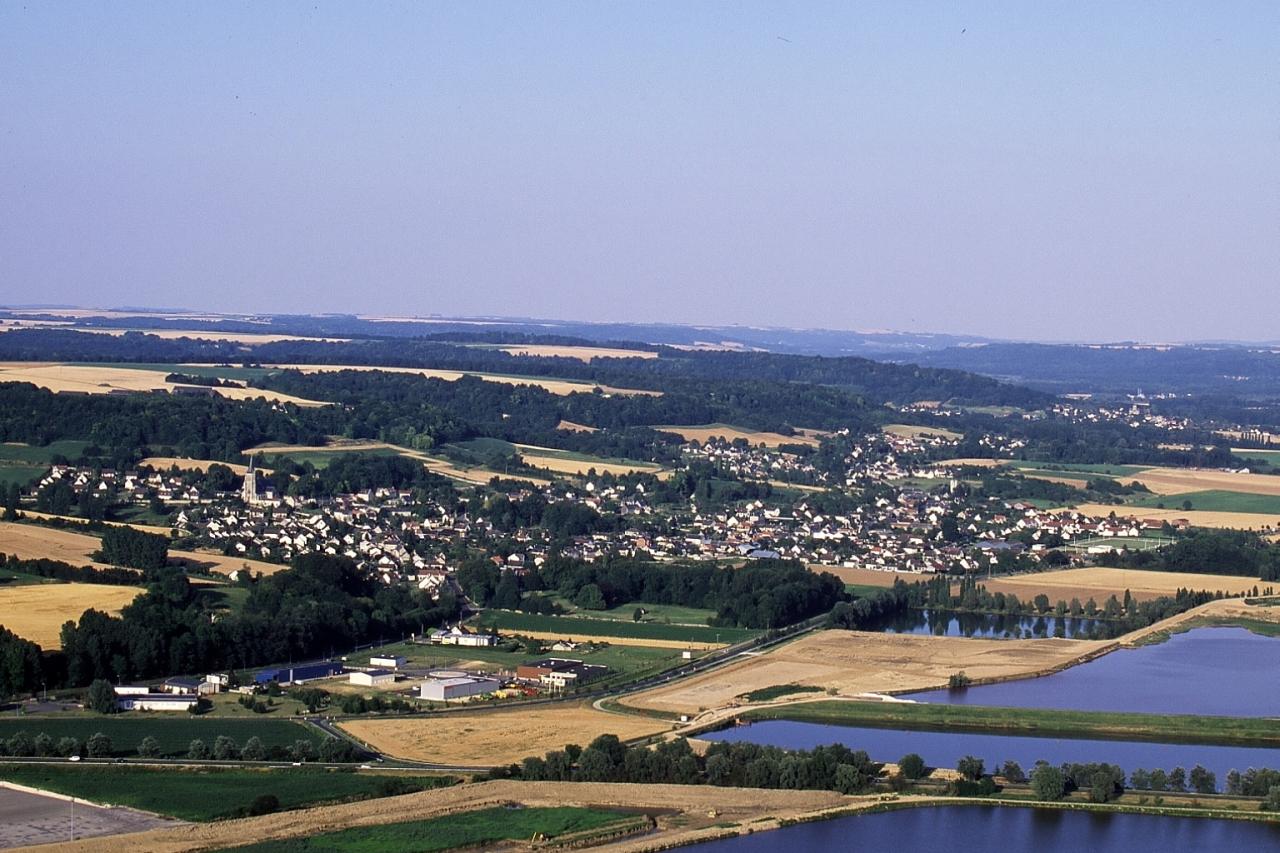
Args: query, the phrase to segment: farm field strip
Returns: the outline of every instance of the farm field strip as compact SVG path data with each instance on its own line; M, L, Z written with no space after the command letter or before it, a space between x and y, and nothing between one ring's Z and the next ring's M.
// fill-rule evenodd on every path
M1259 530L1280 525L1280 514L1226 511L1213 511L1206 509L1190 509L1145 507L1137 504L1114 505L1106 504L1080 504L1073 507L1063 508L1059 511L1075 510L1096 517L1106 517L1113 511L1119 518L1134 518L1140 520L1176 521L1183 520L1196 527L1209 527L1233 529Z
M962 434L954 431L936 427L902 424L889 424L881 428L884 433L902 437L914 438L925 437L936 437L951 440L957 440L964 438Z
M658 357L658 353L654 351L591 346L536 344L501 346L495 348L514 356L571 358L585 362L607 358L625 358L654 359Z
M167 717L141 711L107 716L88 713L60 712L49 716L33 715L0 718L0 737L8 738L22 731L33 737L41 733L48 734L55 743L62 737L75 737L83 744L94 734L100 732L110 737L114 756L136 756L138 744L148 735L159 741L162 756L180 758L186 755L192 740L202 739L211 749L218 736L232 737L241 747L250 737L258 737L265 747L289 747L299 740L309 740L315 745L327 737L316 728L291 720L258 715L247 718L234 718L203 715L195 717L185 714Z
M164 372L119 366L103 366L55 362L0 362L0 382L27 382L54 392L72 392L94 394L106 394L116 391L145 392L171 390L176 384L166 381ZM234 400L264 398L272 401L293 403L302 406L321 406L323 403L263 389L232 387L219 387L212 390L219 395Z
M604 640L662 641L679 643L730 644L754 637L761 632L742 628L677 625L649 622L628 622L616 620L585 618L489 610L477 617L474 623L510 632L523 633L534 631L565 637L576 635Z
M789 444L817 446L822 433L815 430L797 430L796 435L788 436L774 432L749 430L725 424L687 425L663 425L651 427L655 430L676 434L685 440L705 442L713 438L719 437L731 441L741 438L753 445L762 445L768 447L776 447Z
M1046 594L1051 601L1094 598L1100 606L1110 594L1122 598L1128 590L1136 600L1142 601L1175 594L1180 589L1219 591L1229 595L1241 595L1264 583L1257 578L1225 575L1171 572L1105 567L1089 567L996 577L982 582L990 592L1012 593L1025 602L1039 594Z
M566 395L576 393L590 393L598 388L605 393L623 395L661 396L661 392L638 389L624 389L583 381L497 374L471 371L368 365L322 365L300 364L270 364L271 369L296 370L305 374L344 371L373 371L414 374L453 382L465 376L471 376L486 381L504 384L537 386L557 395Z

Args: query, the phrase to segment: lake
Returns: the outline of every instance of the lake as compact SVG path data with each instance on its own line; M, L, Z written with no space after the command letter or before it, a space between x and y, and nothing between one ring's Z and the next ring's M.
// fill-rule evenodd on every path
M699 736L706 740L756 743L790 749L806 749L837 743L866 751L876 762L895 762L908 753L917 753L932 767L954 768L961 757L971 755L984 759L988 773L996 770L1006 760L1017 761L1028 775L1037 760L1045 760L1052 764L1104 762L1117 765L1128 773L1137 768L1170 770L1178 765L1189 771L1197 763L1216 773L1219 789L1225 784L1227 772L1234 768L1243 772L1250 767L1280 769L1280 749L1272 748L1138 742L1107 740L998 735L960 732L910 731L864 727L853 727L785 721L764 721Z
M887 616L881 620L866 626L866 630L905 634L991 638L1013 638L1057 636L1060 628L1063 638L1088 638L1096 625L1103 633L1098 636L1106 637L1113 624L1098 619L1045 616L1019 616L973 613L942 610L909 610Z
M940 851L947 853L989 853L994 850L1072 853L1082 850L1112 850L1127 853L1173 853L1177 851L1260 850L1280 848L1280 825L1240 821L971 805L917 808L813 822L757 834L701 844L688 848L703 853L762 853L783 849L791 853L828 853L841 850Z
M1242 628L1212 627L1177 634L1160 644L1116 651L1090 662L1044 677L977 686L961 690L945 689L908 694L903 697L923 702L993 706L1250 717L1280 716L1280 640L1257 635Z

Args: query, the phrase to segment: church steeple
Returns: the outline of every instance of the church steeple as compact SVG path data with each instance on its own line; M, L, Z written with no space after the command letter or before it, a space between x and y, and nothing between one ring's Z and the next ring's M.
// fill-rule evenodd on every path
M256 478L255 461L256 457L251 454L249 463L242 487L242 499L247 505L252 505L258 502L257 482Z

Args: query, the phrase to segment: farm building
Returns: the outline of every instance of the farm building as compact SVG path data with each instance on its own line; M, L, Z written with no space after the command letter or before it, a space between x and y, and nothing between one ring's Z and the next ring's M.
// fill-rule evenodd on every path
M555 658L548 658L520 665L517 669L517 678L523 681L538 682L544 686L559 689L590 681L603 676L608 672L608 668L601 665L587 664L580 660Z
M460 624L448 630L439 630L432 632L429 636L430 642L434 644L470 647L491 647L497 645L498 637L492 634L473 632Z
M477 676L463 675L454 677L433 679L424 682L420 687L419 695L421 699L436 701L448 701L492 693L501 688L501 682L493 678Z
M379 668L396 669L404 665L406 661L405 656L396 655L372 656L369 661L370 666Z
M118 708L123 711L135 710L140 711L187 711L198 703L198 697L194 694L153 693L144 688L119 687L115 689Z
M264 685L274 681L280 684L297 683L339 675L345 672L345 667L340 662L326 661L322 662L264 670L255 675L254 680L256 684Z
M363 686L389 686L395 684L395 673L389 670L373 669L366 671L351 671L349 679L351 684Z

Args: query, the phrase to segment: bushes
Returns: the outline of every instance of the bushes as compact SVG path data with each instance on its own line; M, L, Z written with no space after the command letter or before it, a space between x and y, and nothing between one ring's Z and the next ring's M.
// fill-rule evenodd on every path
M120 525L112 525L105 528L103 532L101 553L102 561L115 565L146 570L156 570L166 566L168 558L168 541L166 537L156 534L147 533L128 526Z

